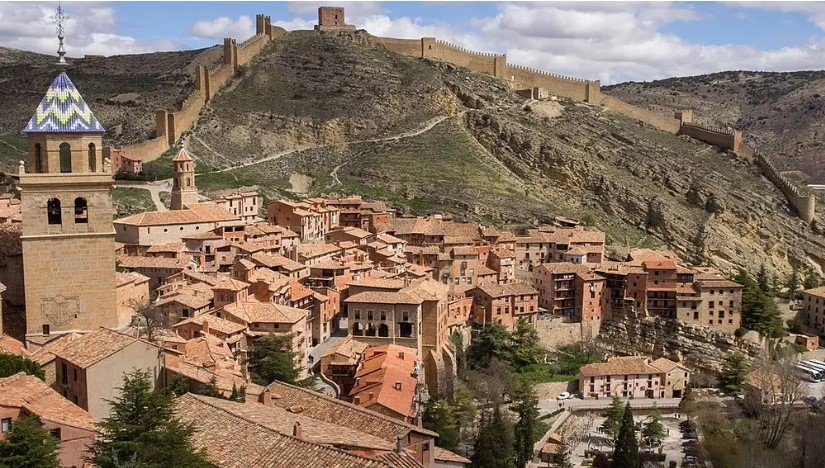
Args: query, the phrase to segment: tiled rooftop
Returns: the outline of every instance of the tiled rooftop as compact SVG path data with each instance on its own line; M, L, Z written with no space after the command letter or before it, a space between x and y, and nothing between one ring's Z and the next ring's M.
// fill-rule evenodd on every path
M44 420L89 431L97 431L94 419L90 414L61 395L37 377L22 372L5 378L0 378L0 406L24 408L31 413L37 414Z

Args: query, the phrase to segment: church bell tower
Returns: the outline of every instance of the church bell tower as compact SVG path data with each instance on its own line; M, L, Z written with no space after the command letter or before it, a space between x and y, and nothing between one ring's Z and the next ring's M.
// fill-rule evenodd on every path
M102 137L104 129L65 72L59 71L24 130L28 144L28 163L20 162L20 183L22 211L22 237L27 340L41 340L49 334L80 330L93 330L101 326L116 328L124 324L117 323L112 195L113 181L109 161L102 158ZM62 10L58 8L59 68L66 65L62 41Z

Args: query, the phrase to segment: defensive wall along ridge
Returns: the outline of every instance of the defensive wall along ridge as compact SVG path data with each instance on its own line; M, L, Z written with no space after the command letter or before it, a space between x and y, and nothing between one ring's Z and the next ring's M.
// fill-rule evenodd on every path
M193 126L203 108L221 87L225 85L240 67L250 62L269 42L284 35L286 31L282 28L272 25L269 16L258 14L256 18L256 34L239 44L232 38L225 38L223 46L224 59L222 64L211 68L204 65L197 65L195 77L195 89L184 101L178 111L158 110L155 117L155 137L139 143L121 146L104 148L104 154L111 158L115 170L120 168L124 159L146 162L156 159L178 141L183 133Z
M677 111L672 117L627 103L613 96L601 94L600 82L559 75L514 64L508 64L506 55L476 52L430 37L418 39L401 39L372 36L372 41L392 52L414 57L438 59L504 79L516 90L530 89L533 97L541 95L537 88L552 94L605 107L669 133L686 135L703 142L749 156L754 157L763 175L783 193L800 218L809 224L815 219L815 196L805 192L779 173L765 156L743 144L742 131L713 128L693 122L692 110Z

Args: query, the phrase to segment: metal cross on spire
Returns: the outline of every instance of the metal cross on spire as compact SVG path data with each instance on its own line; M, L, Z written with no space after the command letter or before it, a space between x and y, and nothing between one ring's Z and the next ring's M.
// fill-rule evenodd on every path
M49 17L56 26L56 30L59 41L59 46L57 52L59 59L57 63L58 66L67 66L68 64L65 59L66 50L65 52L63 41L64 39L64 27L66 22L70 17L59 3L56 11Z

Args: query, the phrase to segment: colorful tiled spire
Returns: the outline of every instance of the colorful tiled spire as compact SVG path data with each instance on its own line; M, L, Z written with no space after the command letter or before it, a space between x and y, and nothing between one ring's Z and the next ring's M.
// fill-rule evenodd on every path
M39 105L35 113L24 129L24 133L105 133L104 129L71 81L65 73L60 73L53 81Z

